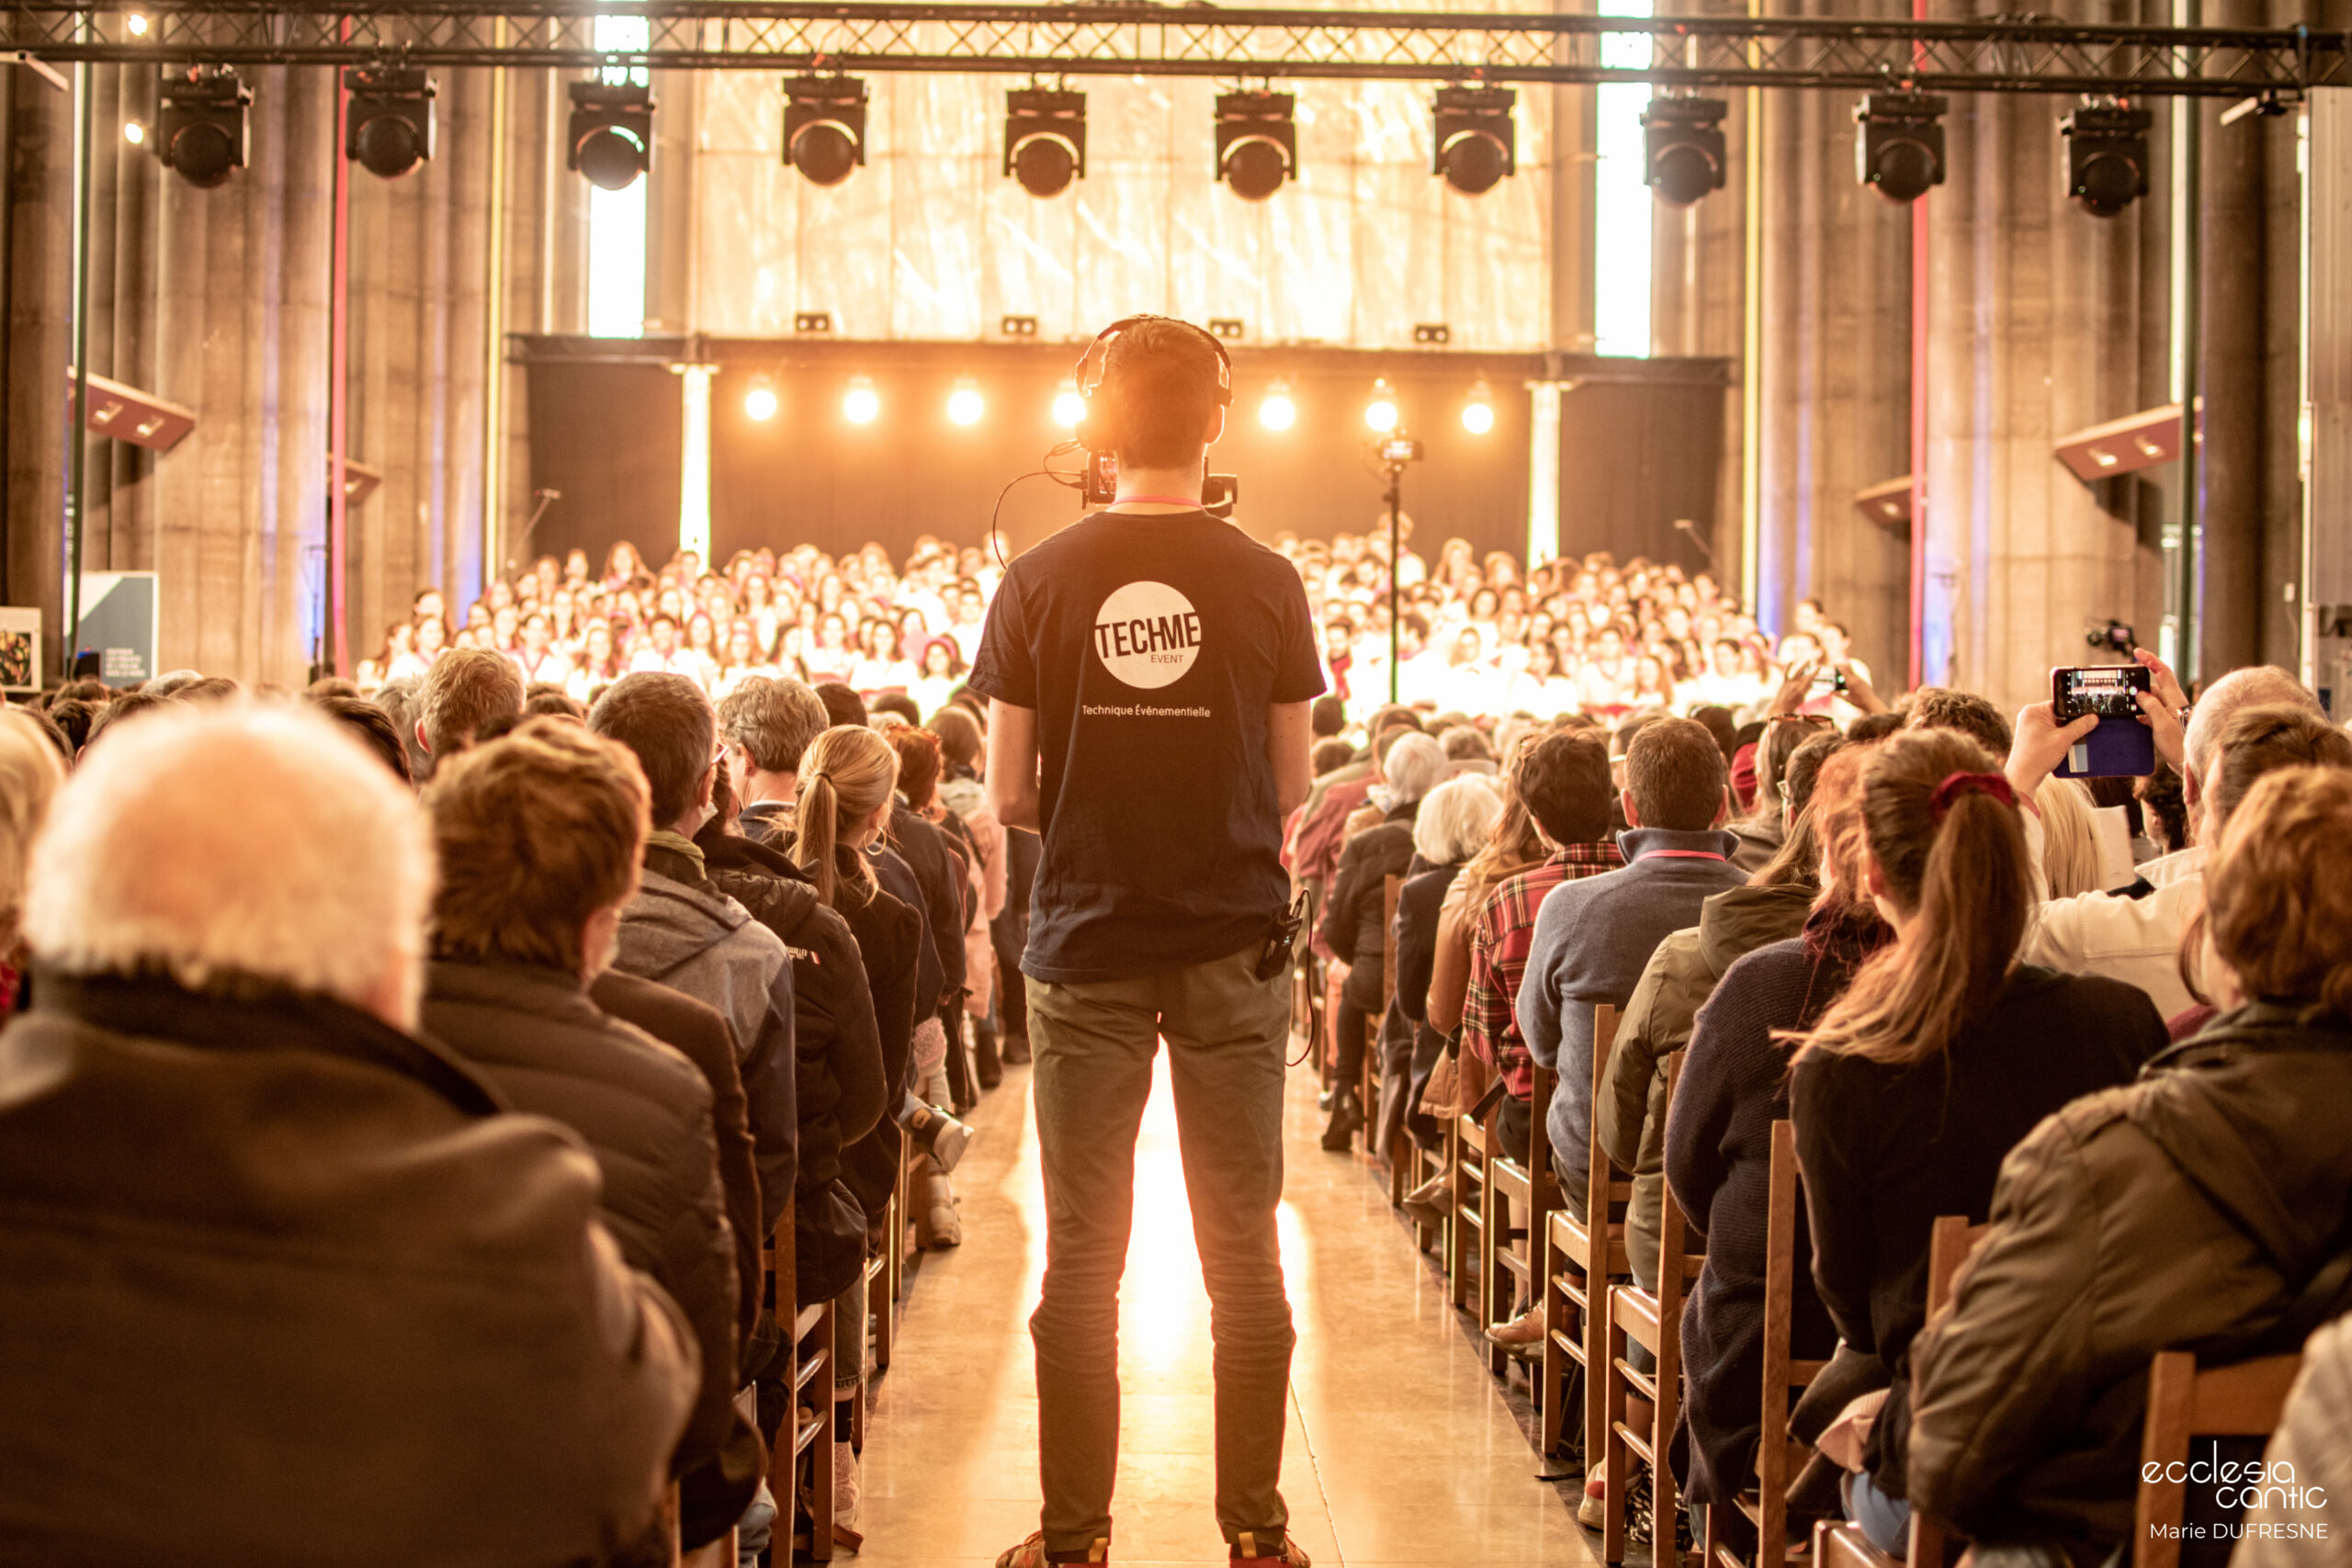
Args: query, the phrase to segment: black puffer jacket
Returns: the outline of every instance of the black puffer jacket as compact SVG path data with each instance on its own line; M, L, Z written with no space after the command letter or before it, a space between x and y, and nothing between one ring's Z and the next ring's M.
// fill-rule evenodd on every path
M1406 874L1413 860L1413 829L1419 801L1393 807L1381 823L1360 832L1346 843L1321 923L1321 936L1335 956L1350 965L1343 992L1346 1000L1370 1016L1384 1006L1385 878Z
M785 943L793 960L800 1164L796 1190L796 1292L802 1303L829 1299L848 1286L862 1262L867 1214L842 1182L842 1149L869 1134L884 1114L886 1080L874 1010L856 942L846 921L820 903L815 888L782 852L721 829L715 818L697 838L712 885L739 902Z
M580 979L554 969L516 964L435 962L429 968L423 1029L489 1081L512 1106L567 1125L588 1145L603 1177L603 1216L628 1261L662 1285L684 1314L701 1350L701 1383L694 1412L678 1450L678 1470L691 1469L732 1438L739 1416L734 1409L736 1262L717 1164L709 1089L692 1063L640 1031L605 1014L591 1002Z

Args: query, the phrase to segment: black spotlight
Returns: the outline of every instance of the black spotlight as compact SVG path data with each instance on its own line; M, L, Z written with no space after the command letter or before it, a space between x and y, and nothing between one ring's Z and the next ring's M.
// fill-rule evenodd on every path
M1437 90L1434 106L1433 170L1464 195L1480 195L1492 188L1501 179L1515 173L1515 124L1511 114L1516 94L1510 89L1449 87Z
M1024 190L1042 199L1058 195L1084 175L1086 139L1086 95L1073 91L1031 88L1008 91L1002 172L1016 178Z
M599 188L614 191L625 189L650 169L652 152L651 122L656 105L649 86L582 80L570 85L569 164Z
M1858 178L1892 202L1909 203L1945 180L1944 131L1939 120L1949 103L1941 95L1907 92L1882 92L1870 94L1854 110L1860 128L1857 141Z
M2103 624L2093 623L2085 638L2086 645L2094 650L2129 656L2136 646L2135 630L2132 625L2110 618Z
M346 68L343 80L349 96L345 155L380 177L396 179L434 155L435 86L422 67L375 66Z
M1725 139L1719 126L1729 111L1727 103L1720 98L1656 96L1642 114L1645 157L1645 179L1661 199L1677 206L1689 206L1725 186L1727 157Z
M191 185L204 189L224 185L234 169L244 166L247 160L248 112L253 97L232 67L198 68L183 73L168 73L162 78L155 147L162 163Z
M1293 94L1238 91L1219 95L1216 107L1216 177L1245 200L1261 201L1270 198L1285 181L1296 178L1296 154Z
M2148 191L2148 133L2154 120L2150 111L2113 104L2083 107L2060 122L2067 151L2068 192L2088 213L2111 219Z
M865 135L868 93L862 79L809 76L786 81L783 161L814 184L830 187L841 183L865 162Z

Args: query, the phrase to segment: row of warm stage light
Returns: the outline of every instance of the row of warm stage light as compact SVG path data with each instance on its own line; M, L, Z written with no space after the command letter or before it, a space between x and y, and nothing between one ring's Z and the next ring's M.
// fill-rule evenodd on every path
M1297 403L1288 383L1279 379L1271 384L1258 405L1259 423L1270 432L1286 432L1297 423ZM880 395L868 377L858 376L852 378L841 402L842 418L854 425L875 423L884 410ZM1363 412L1366 426L1377 434L1385 435L1397 431L1401 417L1396 392L1386 378L1374 380ZM976 382L967 378L956 381L944 406L948 421L961 426L975 426L986 416L986 400ZM1464 431L1481 436L1493 430L1497 417L1488 384L1480 379L1470 389L1458 413ZM744 396L743 408L746 417L761 423L775 418L783 406L772 378L755 375ZM1084 414L1086 405L1074 388L1066 383L1050 406L1053 423L1073 430Z

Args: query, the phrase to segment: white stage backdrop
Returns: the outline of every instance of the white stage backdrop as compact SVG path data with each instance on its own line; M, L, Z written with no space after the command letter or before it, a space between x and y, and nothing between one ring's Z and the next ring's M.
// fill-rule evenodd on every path
M775 73L714 73L700 79L698 324L719 336L790 336L796 311L829 310L840 337L958 341L994 334L1003 315L1035 315L1042 338L1075 338L1134 310L1242 320L1248 343L1320 343L1370 348L1411 347L1415 323L1445 322L1455 350L1535 350L1550 343L1551 90L1521 88L1517 105L1518 174L1479 198L1461 196L1430 173L1430 85L1285 82L1296 97L1299 177L1266 203L1246 203L1213 179L1212 103L1222 85L1200 79L1071 78L1088 96L1088 174L1057 198L1035 200L1001 173L1004 95L1019 77L873 73L865 166L833 189L817 187L780 164L782 85Z

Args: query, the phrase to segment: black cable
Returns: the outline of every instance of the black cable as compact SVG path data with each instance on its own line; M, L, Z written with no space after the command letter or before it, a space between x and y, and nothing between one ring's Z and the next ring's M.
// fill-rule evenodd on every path
M998 558L1001 570L1009 570L1009 563L1004 555L999 525L1002 505L1013 488L1024 480L1039 477L1057 479L1057 482L1062 482L1055 472L1046 467L1017 476L1001 490L992 511L989 534Z

